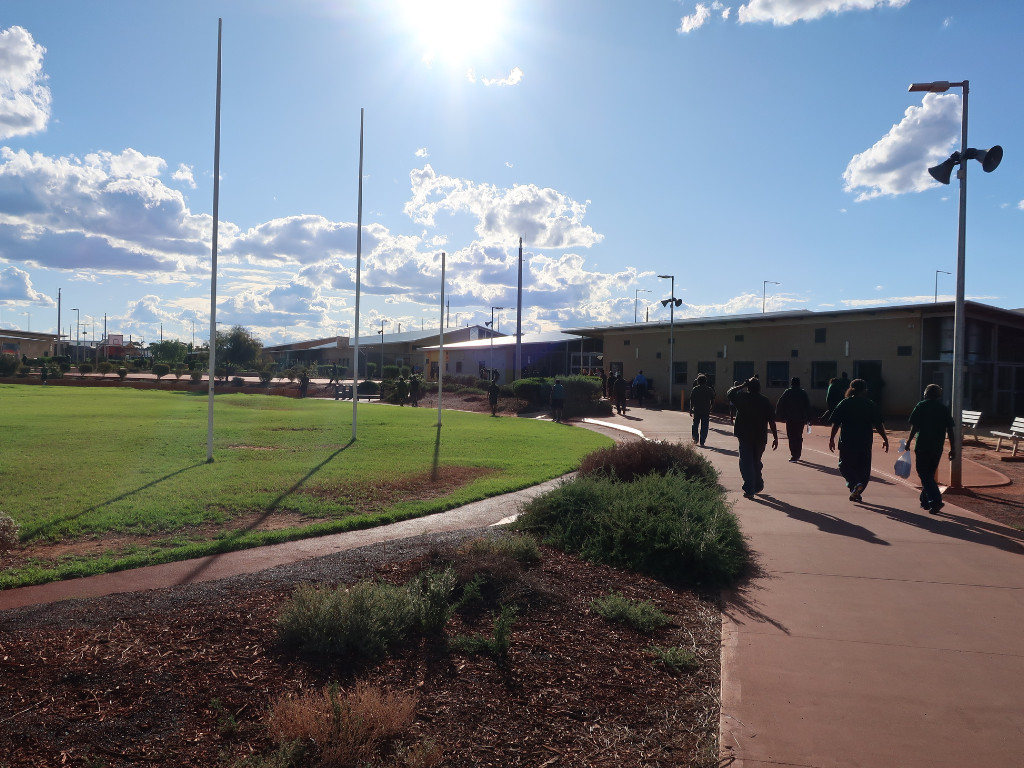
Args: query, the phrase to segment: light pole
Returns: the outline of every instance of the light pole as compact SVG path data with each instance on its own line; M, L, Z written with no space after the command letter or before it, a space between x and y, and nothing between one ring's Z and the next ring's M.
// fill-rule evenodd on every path
M27 329L30 333L31 329L31 315L29 311L27 311L22 313L22 314L27 316L27 325L28 325Z
M382 324L381 330L377 332L381 338L381 371L380 369L381 380L383 381L384 353L384 332L385 334L384 326L385 320L381 319L381 326Z
M773 281L763 281L763 294L762 309L762 313L765 313L766 309L766 285L769 284L781 285L781 283Z
M994 171L1001 162L1003 150L998 144L985 151L968 147L968 110L969 80L958 83L939 81L928 83L914 83L909 86L909 92L943 93L952 88L962 88L962 100L961 150L955 152L943 163L928 169L929 174L942 184L949 185L953 167L959 166L956 177L960 180L955 312L954 317L954 336L952 414L957 428L954 435L954 457L951 461L950 487L959 490L962 486L962 420L965 356L965 271L967 188L967 160L978 159L986 173Z
M78 362L79 358L80 332L80 310L77 308L72 308L72 311L76 311L76 350L75 361Z
M658 275L660 279L671 279L671 289L670 298L661 302L663 306L668 305L670 308L670 336L669 343L670 347L669 384L669 408L672 409L673 405L674 363L674 308L682 304L682 300L674 298L674 276L668 275Z
M648 293L653 291L643 289L635 289L634 316L634 323L637 323L637 314L638 296L639 292L646 292Z
M938 276L940 273L943 274L951 275L952 273L945 271L939 270L935 270L935 290L934 303L937 303L937 296Z
M505 307L497 307L491 306L491 321L485 324L491 328L490 339L490 355L489 370L488 374L490 382L493 382L493 350L494 328L494 324L495 320L494 315L495 310L502 311Z

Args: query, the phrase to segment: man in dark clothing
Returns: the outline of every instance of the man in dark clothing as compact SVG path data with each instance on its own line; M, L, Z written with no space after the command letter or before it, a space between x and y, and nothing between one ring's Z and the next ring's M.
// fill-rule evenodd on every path
M623 415L626 411L626 401L627 385L623 376L620 374L616 376L614 383L614 391L616 406L616 410L619 415Z
M638 407L643 407L643 400L646 395L647 389L647 380L641 369L638 374L632 382L634 395L637 400Z
M608 382L608 378L603 368L602 368L600 372L600 376L602 385L602 397L607 397L608 393L608 389L607 386Z
M418 407L418 401L420 397L420 380L418 375L414 374L410 376L409 385L409 390L411 402L413 407Z
M489 403L492 409L492 416L496 417L496 413L500 392L500 388L493 379L488 389Z
M709 426L709 418L715 398L715 390L707 384L707 377L701 373L697 378L697 382L690 394L689 408L692 419L692 437L693 441L703 447L707 437Z
M785 423L791 456L790 461L795 462L800 460L802 452L803 432L804 427L810 420L810 404L808 395L800 386L800 377L792 377L791 382L791 387L783 392L776 405L776 416L778 420Z
M730 389L727 393L728 400L735 405L737 413L735 421L734 432L739 442L739 464L743 482L743 493L747 499L764 490L762 457L767 444L767 430L770 426L773 437L772 449L777 450L778 440L774 411L768 398L760 394L760 381L752 377L745 382Z
M883 448L887 453L889 448L888 440L877 404L867 397L867 383L862 379L855 379L850 386L850 396L841 401L831 413L830 420L833 425L829 445L830 451L835 452L835 435L841 430L839 445L839 469L850 491L850 501L862 502L862 494L870 479L872 455L873 430L877 430L883 440Z
M841 377L830 381L826 393L826 412L823 418L828 420L833 410L845 397L850 386L850 382L846 372L842 372Z
M917 471L922 484L920 499L921 506L932 514L936 514L944 505L935 477L942 455L947 434L951 445L948 458L955 459L954 444L954 424L950 409L941 402L942 390L937 384L929 384L924 391L924 399L915 406L909 420L911 425L908 446L916 435L915 455Z
M307 372L303 369L300 380L300 399L306 397L310 380Z
M331 366L331 370L330 379L327 385L334 384L340 384L340 379L339 377L337 363L333 362Z

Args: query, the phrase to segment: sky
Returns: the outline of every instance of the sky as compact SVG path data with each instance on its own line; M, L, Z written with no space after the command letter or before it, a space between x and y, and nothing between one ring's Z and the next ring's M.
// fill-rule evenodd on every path
M1021 79L1024 2L1006 0L750 0L743 2L474 0L79 2L7 0L0 9L0 327L56 332L58 289L63 333L100 332L105 314L109 333L200 342L209 335L217 22L223 17L223 78L217 322L248 327L268 344L353 332L360 109L365 110L360 336L438 325L443 250L451 324L484 323L496 306L500 332L514 331L519 237L523 237L524 331L603 324L666 319L671 274L683 316L800 309L821 310L929 301L953 296L956 259L958 189L934 183L925 170L958 149L962 104L957 88L942 94L907 93L910 82L970 79L970 147L1004 146L1006 159L991 175L970 163L966 290L968 297L1006 308L1024 307L1019 267L1024 229L1024 84Z

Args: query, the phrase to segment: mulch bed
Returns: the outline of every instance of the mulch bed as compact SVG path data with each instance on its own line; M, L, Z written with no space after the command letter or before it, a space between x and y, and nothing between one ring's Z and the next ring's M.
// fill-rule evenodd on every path
M337 680L344 689L357 680L419 694L417 716L405 742L432 740L443 749L445 766L644 766L717 764L720 614L714 602L691 591L670 588L651 579L586 563L549 548L534 573L555 597L550 605L525 612L513 627L509 666L501 668L490 657L448 652L438 640L420 640L375 665L355 666L347 661L297 656L275 643L275 616L297 582L309 580L346 581L372 574L401 583L420 568L437 539L420 539L361 550L223 582L6 612L0 634L0 766L66 765L121 766L164 763L185 766L227 765L239 756L270 751L262 716L278 696ZM613 591L654 601L674 622L648 637L624 625L609 623L587 610L590 599ZM697 669L674 674L656 664L646 650L652 644L696 650ZM448 633L491 632L489 615L476 619L454 618ZM235 733L222 732L211 699L218 699L239 724ZM381 765L400 765L393 753Z

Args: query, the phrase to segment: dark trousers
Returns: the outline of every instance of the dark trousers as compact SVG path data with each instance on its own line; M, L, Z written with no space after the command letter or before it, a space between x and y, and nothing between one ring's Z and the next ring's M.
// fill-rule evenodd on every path
M870 480L872 453L871 448L853 449L840 446L839 453L839 470L846 482L847 487L852 490L856 485L860 484L866 487Z
M692 413L693 420L692 427L692 439L702 445L705 443L709 428L709 413L700 414L698 413Z
M937 504L942 504L942 497L935 476L942 457L942 452L935 453L924 451L915 451L916 469L922 485L922 491L920 495L920 502L922 507L928 509Z
M786 422L786 430L791 456L796 459L800 459L802 452L804 422Z
M625 393L621 393L616 395L616 408L618 414L624 414L626 407L626 397Z
M635 394L638 403L638 407L642 407L644 398L646 395L646 385L639 385L635 387L634 386Z
M744 493L749 494L759 493L764 487L762 472L763 465L761 460L766 447L766 442L757 442L739 439L739 466L743 482L742 488Z

